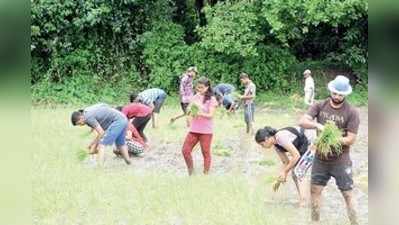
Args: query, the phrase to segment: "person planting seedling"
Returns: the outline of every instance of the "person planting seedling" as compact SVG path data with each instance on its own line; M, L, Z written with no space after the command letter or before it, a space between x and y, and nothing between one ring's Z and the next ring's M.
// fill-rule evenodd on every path
M282 183L286 182L288 174L291 173L292 178L296 186L298 192L299 198L299 206L304 206L306 199L304 192L303 182L297 178L296 174L293 171L303 155L306 153L315 135L314 136L310 130L305 133L304 129L297 126L295 127L288 127L278 130L268 126L258 130L255 135L255 141L265 149L270 149L274 148L280 159L283 164L283 166L278 176L274 181L273 186L272 184L273 191L277 191Z
M189 176L192 175L194 167L193 166L193 160L191 154L196 144L200 142L201 149L204 160L204 174L208 174L211 164L211 148L213 133L213 119L217 104L216 98L213 95L210 81L206 77L202 77L197 81L196 88L197 94L193 97L191 103L191 107L189 115L188 115L191 119L189 131L183 144L182 153L187 166Z
M187 69L185 73L181 76L179 88L179 93L181 109L182 109L183 113L174 117L170 119L170 123L174 123L177 119L181 118L187 115L188 111L188 107L192 97L194 96L193 84L193 80L194 80L198 73L197 67L193 66Z
M139 156L145 151L143 150L148 150L149 147L145 142L138 131L133 125L129 123L126 132L126 144L128 148L129 155L132 156ZM114 154L118 156L122 156L119 150L118 149L114 149Z
M360 121L358 111L345 100L346 96L353 92L349 79L339 74L336 78L328 83L328 89L330 92L330 97L323 101L313 104L301 119L299 124L304 128L321 130L316 147L316 153L312 168L311 179L311 203L312 201L311 215L312 221L316 222L320 220L320 202L322 191L327 184L331 177L334 177L337 185L345 200L349 219L352 225L357 224L357 218L355 209L353 203L353 193L352 164L350 157L350 146L355 143ZM334 121L335 125L333 126L332 122L327 121ZM340 130L344 132L340 136Z
M123 113L130 121L131 119L131 124L136 128L139 133L139 134L143 139L146 144L149 141L144 133L144 131L148 123L151 119L152 115L152 108L144 104L142 104L137 101L133 101L133 102L123 107L117 107L117 109Z
M167 95L165 91L161 89L157 88L151 88L143 91L137 94L136 92L132 92L130 95L130 102L139 102L148 106L152 109L152 113L151 117L152 121L152 127L155 128L157 127L157 114L159 114L162 107L167 97Z
M73 126L82 126L86 125L95 130L96 134L96 137L91 143L88 147L88 154L96 154L100 165L104 164L105 147L115 145L120 152L124 159L127 164L131 164L131 161L128 152L127 146L125 140L126 129L128 124L128 121L125 115L113 108L108 105L103 103L99 103L80 110L76 111L71 114L71 122Z
M233 85L225 83L221 83L221 84L216 85L213 89L217 102L218 100L219 106L223 106L223 108L229 112L234 112L236 108L236 103L235 99L238 99L242 96L237 97L233 96L234 92L235 92L235 88ZM223 112L222 116L224 115L224 111L221 112Z

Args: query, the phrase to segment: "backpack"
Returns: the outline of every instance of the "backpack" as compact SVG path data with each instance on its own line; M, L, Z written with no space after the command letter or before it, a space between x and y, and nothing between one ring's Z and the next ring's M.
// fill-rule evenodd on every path
M286 130L292 133L297 136L293 142L292 142L293 144L298 150L301 156L306 153L307 150L310 143L304 133L304 128L300 127L300 133L296 128L292 127L287 127L279 130L278 131ZM287 152L287 151L283 146L276 144L275 143L275 147L280 151L283 152Z

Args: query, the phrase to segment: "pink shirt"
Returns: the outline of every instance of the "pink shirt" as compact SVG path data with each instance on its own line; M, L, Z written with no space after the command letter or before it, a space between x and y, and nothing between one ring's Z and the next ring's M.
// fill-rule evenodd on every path
M139 103L132 103L123 107L122 112L124 114L130 119L134 117L144 117L150 114L151 114L152 110L149 106Z
M198 117L194 117L192 121L191 120L190 132L204 134L212 134L213 132L213 122L212 118L197 116ZM200 112L209 113L210 109L213 107L217 107L218 103L214 96L209 100L204 103L203 102L204 96L197 94L193 97L191 102L198 105L200 109Z

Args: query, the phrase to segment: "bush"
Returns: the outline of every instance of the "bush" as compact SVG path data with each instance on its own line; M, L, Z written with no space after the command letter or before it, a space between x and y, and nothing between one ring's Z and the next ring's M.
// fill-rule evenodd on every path
M128 102L128 94L141 85L131 81L138 80L138 76L137 72L132 72L123 75L125 76L119 80L113 81L104 81L101 77L94 75L77 75L63 80L63 82L57 83L51 82L47 79L43 79L32 86L32 99L34 104L52 104L57 103L73 105L85 103L90 104L97 102L105 102L112 105L117 104L124 104Z
M252 79L256 84L258 90L269 91L273 90L279 93L286 93L291 91L298 79L293 72L292 69L296 64L297 62L296 58L286 49L275 46L269 46L261 45L258 47L259 57L252 57L247 60L244 60L242 70L248 73Z
M187 54L188 48L184 41L184 30L182 26L169 22L162 22L155 24L152 30L144 33L140 38L140 41L143 46L143 59L149 71L149 82L150 86L162 88L167 91L172 91L177 90L178 86L177 79L186 68L188 63L187 63L185 55Z

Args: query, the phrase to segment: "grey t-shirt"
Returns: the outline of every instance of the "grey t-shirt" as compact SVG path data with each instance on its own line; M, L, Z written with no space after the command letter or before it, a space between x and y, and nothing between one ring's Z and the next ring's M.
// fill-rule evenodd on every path
M249 95L253 95L255 96L256 94L256 85L251 81L250 83L246 85L244 93L244 95L248 96ZM244 104L250 104L254 102L254 98L247 100L245 100Z
M127 118L122 113L115 109L104 103L99 103L88 107L84 109L84 114L85 122L89 127L94 128L100 125L104 131L105 130L115 121L120 120L127 120Z

